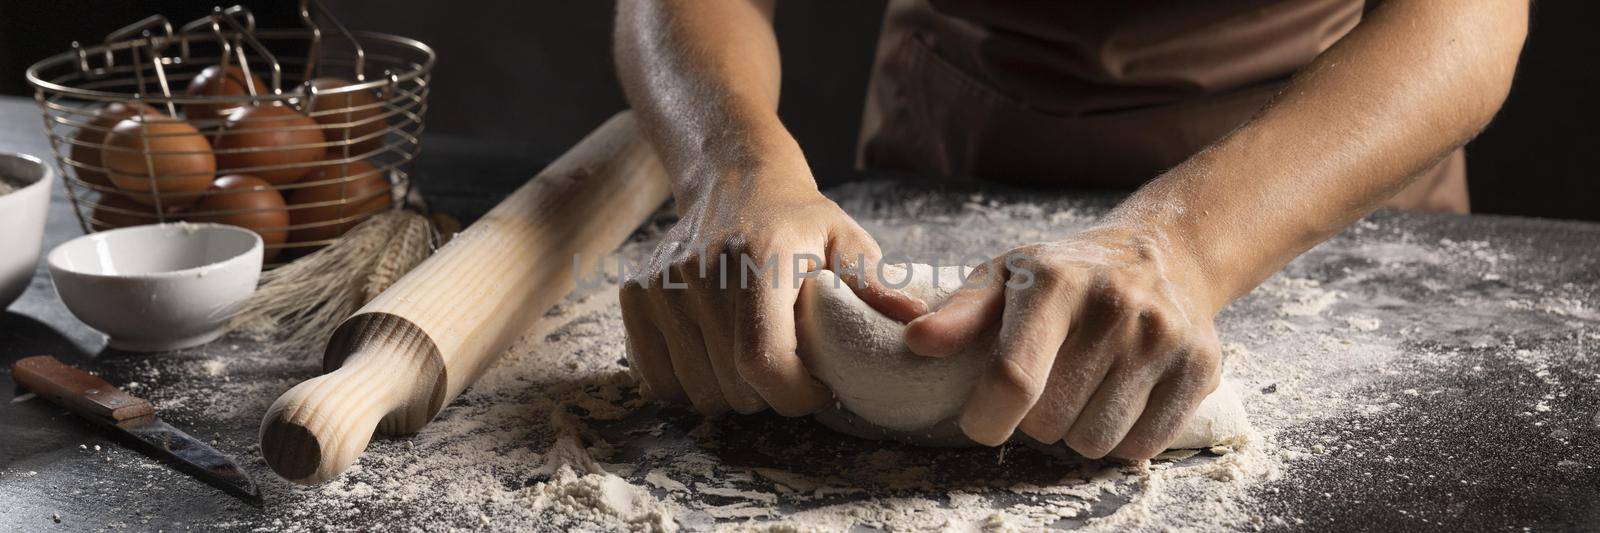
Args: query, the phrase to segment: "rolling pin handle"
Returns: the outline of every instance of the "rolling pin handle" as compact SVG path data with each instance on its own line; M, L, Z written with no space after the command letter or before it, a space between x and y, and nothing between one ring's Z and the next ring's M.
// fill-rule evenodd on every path
M364 449L382 418L397 407L392 388L370 386L371 382L358 366L352 365L299 384L277 399L268 410L260 434L261 451L267 463L283 478L300 483L315 483L327 480L352 464ZM370 394L349 394L355 389L369 389Z
M278 398L268 410L260 432L261 451L268 464L281 476L293 482L312 484L332 479L354 462L366 447L375 431L391 435L415 432L438 412L444 395L444 369L436 348L414 325L393 315L369 313L353 316L341 326L330 342L326 362L335 367L331 372L299 384Z

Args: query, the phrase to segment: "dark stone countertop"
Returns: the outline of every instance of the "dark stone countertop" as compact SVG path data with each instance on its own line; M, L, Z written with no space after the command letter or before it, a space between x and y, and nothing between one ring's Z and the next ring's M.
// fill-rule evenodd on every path
M1393 373L1344 393L1375 398L1373 411L1323 417L1306 423L1275 422L1277 441L1305 444L1339 438L1328 447L1347 450L1288 463L1280 479L1255 487L1252 512L1292 518L1265 526L1344 530L1491 529L1592 530L1600 526L1600 331L1600 224L1488 216L1438 216L1380 213L1287 267L1283 280L1306 280L1343 296L1330 308L1347 318L1380 318L1384 345L1410 355L1388 358L1380 369L1351 363L1349 372ZM256 429L249 416L218 418L201 401L163 411L171 423L235 456L269 491L265 507L249 506L124 448L86 423L43 401L11 402L17 391L0 385L0 530L80 530L122 526L139 530L424 527L426 513L357 507L350 522L327 516L285 516L273 501L289 491L252 453ZM58 301L42 264L26 294L0 316L0 364L43 352L98 371L117 384L198 356L184 352L152 358L105 349L103 337L76 321ZM432 206L469 220L538 169L537 162L476 151L470 144L430 140L418 174ZM928 213L999 209L1013 201L1054 202L1042 192L991 193L973 207L973 190L900 180L850 185L829 192L876 234L906 235L892 228ZM1218 329L1256 353L1272 352L1273 336L1305 335L1307 330L1346 331L1341 325L1274 314L1283 299L1260 289L1220 316ZM32 100L0 98L0 150L49 155ZM45 250L81 233L59 187L52 203ZM288 384L310 376L309 365L286 361L282 367L229 378ZM1285 380L1251 384L1262 397L1293 391L1294 374L1255 373ZM1444 246L1453 253L1395 261L1397 245ZM759 448L762 438L738 436L737 429L790 425L790 421L756 417L725 430ZM935 248L996 250L991 238L959 236ZM246 341L225 341L208 348L212 355L268 350ZM1110 203L1103 197L1058 201L1091 215ZM1248 403L1254 416L1275 416L1262 406L1285 406L1285 402ZM948 206L911 205L895 199L910 197ZM172 380L201 377L167 370ZM162 387L161 377L134 392Z

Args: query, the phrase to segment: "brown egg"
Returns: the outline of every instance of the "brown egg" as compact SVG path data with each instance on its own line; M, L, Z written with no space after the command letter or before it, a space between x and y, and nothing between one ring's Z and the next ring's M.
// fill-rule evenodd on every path
M232 225L250 229L262 237L265 248L263 261L270 261L276 257L287 236L286 228L291 224L284 198L266 181L254 176L234 174L217 178L208 191L189 211L188 220L196 222L208 222Z
M112 183L136 202L155 206L155 198L149 192L158 191L163 206L185 206L196 202L199 194L206 190L215 174L216 164L210 145L200 132L185 122L158 113L123 120L116 125L105 140L102 158Z
M354 92L331 94L319 93L311 110L312 119L325 127L323 134L327 141L337 143L327 149L329 159L343 159L347 157L369 157L369 153L381 147L384 139L380 132L384 131L388 124L382 116L386 111L378 105L379 101L376 94L368 90L359 90ZM350 86L353 82L332 78L318 78L311 82L320 92ZM343 146L345 139L355 141L346 156ZM364 140L357 140L370 136Z
M102 156L102 144L110 130L123 120L137 115L152 114L161 114L154 108L139 102L115 102L100 108L90 120L73 134L69 157L74 161L86 167L103 167ZM113 186L105 172L89 168L77 167L75 171L77 177L85 183L105 187Z
M295 226L325 222L376 213L390 207L390 184L373 165L364 161L358 161L347 164L327 166L306 177L303 183L333 181L287 191L291 220ZM321 225L291 230L290 242L320 241L337 238L366 218L362 217L341 223Z
M247 88L243 70L236 66L228 66L225 72L221 66L214 65L204 69L191 80L184 94L190 96L241 96L250 94ZM189 104L184 106L184 112L187 118L193 121L212 121L224 118L234 109L243 105L235 103L207 104ZM256 95L264 95L268 92L259 76L251 75L250 85L254 86Z
M314 169L314 163L322 161L325 150L321 145L323 138L316 121L285 105L264 105L239 108L229 115L226 123L216 138L217 162L223 172L247 173L279 186L294 183Z
M101 196L96 202L91 213L90 227L95 231L99 231L141 225L158 223L163 219L157 217L153 207L136 202L126 196L108 193ZM175 207L164 220L171 221L178 218Z

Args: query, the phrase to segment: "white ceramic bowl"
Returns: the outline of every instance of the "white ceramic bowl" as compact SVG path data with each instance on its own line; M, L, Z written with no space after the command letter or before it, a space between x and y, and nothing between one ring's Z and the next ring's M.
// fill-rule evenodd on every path
M255 289L262 268L263 244L259 236L248 229L218 224L175 223L129 227L85 235L52 249L47 259L56 290L70 311L83 322L109 336L108 346L128 351L147 352L173 350L204 344L224 334L226 321Z
M25 184L20 189L0 196L0 311L14 302L28 287L38 262L49 204L50 193L55 173L54 169L31 156L11 153L0 153L0 175L11 181Z

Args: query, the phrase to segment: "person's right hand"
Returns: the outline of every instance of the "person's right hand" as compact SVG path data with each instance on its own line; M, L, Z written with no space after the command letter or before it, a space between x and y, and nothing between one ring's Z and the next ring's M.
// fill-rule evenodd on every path
M797 355L794 310L800 279L796 274L826 267L839 273L863 300L888 315L906 322L925 312L926 304L875 282L876 276L862 265L876 265L882 254L877 242L833 202L821 195L803 161L753 172L678 196L681 219L653 252L645 267L623 284L619 298L629 340L629 359L642 382L643 393L665 400L690 403L701 413L712 417L731 410L747 414L770 408L784 416L801 416L818 410L831 399L830 391L813 379ZM868 275L849 275L851 269Z

